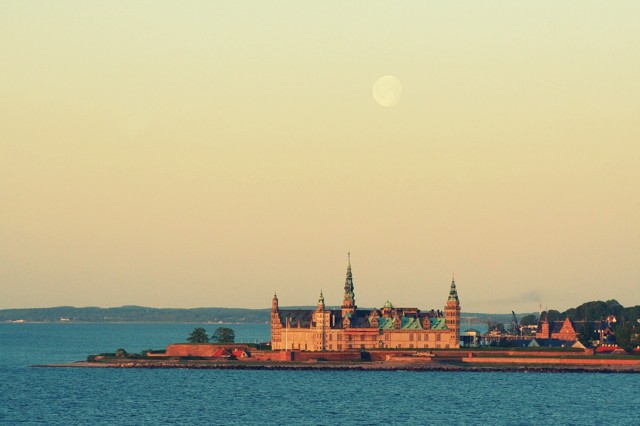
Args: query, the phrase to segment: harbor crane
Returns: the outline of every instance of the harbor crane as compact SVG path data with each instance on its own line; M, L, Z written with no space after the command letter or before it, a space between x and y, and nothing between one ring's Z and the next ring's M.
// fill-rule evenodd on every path
M512 309L512 329L514 333L515 334L520 335L520 329L517 317L514 311Z

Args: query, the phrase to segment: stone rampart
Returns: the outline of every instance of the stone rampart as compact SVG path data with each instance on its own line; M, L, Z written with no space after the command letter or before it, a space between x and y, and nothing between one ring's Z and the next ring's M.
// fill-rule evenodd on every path
M572 365L615 365L640 366L640 360L634 359L597 359L555 358L542 358L494 357L488 358L480 357L471 357L467 358L462 358L462 361L466 363L479 363L502 364L537 364Z
M194 357L213 357L218 349L225 349L229 351L237 349L242 350L249 351L249 346L245 344L218 344L204 343L202 344L174 344L168 345L165 352L165 356L170 357L185 357L189 356Z
M336 361L358 361L362 359L361 351L326 352L310 352L290 351L293 361L308 361L313 360Z

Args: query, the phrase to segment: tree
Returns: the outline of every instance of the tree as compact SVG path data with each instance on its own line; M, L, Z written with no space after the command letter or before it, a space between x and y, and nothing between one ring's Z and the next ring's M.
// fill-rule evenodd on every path
M525 326L534 325L538 324L538 318L536 315L532 314L527 314L522 317L520 321L520 325Z
M128 354L126 350L122 348L118 348L115 353L115 356L118 358L123 358L127 357Z
M234 343L235 339L235 333L233 329L225 327L218 327L215 331L211 339L218 343Z
M549 322L556 321L560 321L564 320L564 318L562 313L556 310L550 309L552 310L544 311L541 314L541 318L544 319L546 318Z
M621 322L615 326L614 331L616 339L616 343L627 352L629 352L633 349L631 341L632 337L632 326L630 322Z
M209 342L209 338L204 328L198 327L193 330L187 339L188 342L193 343L205 343Z
M594 329L594 323L590 322L583 323L576 323L575 330L578 335L578 340L586 347L592 346L592 341L598 341L600 337L599 332Z

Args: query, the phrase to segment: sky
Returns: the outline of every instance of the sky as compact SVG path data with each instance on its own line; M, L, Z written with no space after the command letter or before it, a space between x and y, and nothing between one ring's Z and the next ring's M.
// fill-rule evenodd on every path
M442 308L454 273L463 312L536 312L539 307L562 310L590 301L616 299L627 307L640 302L640 2L386 1L134 1L118 3L88 0L59 2L6 0L0 2L0 308L75 306L231 307L266 308L276 290L282 306L315 304L321 289L329 306L341 304L348 252L352 260L357 305L380 308L388 299L397 306ZM375 102L372 87L378 78L395 75L403 88L398 102L389 108Z

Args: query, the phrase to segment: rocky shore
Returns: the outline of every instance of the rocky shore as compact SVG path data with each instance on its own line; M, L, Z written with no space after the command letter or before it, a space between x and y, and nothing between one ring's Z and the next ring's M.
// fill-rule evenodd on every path
M169 369L215 369L238 370L319 370L347 371L420 371L465 372L512 372L591 373L640 373L640 365L619 365L608 363L584 365L576 364L572 365L552 364L514 364L476 363L472 365L458 362L433 362L423 363L383 362L269 362L225 361L177 361L157 360L149 361L145 360L139 361L124 360L105 362L88 362L82 361L70 363L35 365L31 367L46 368L120 368Z

